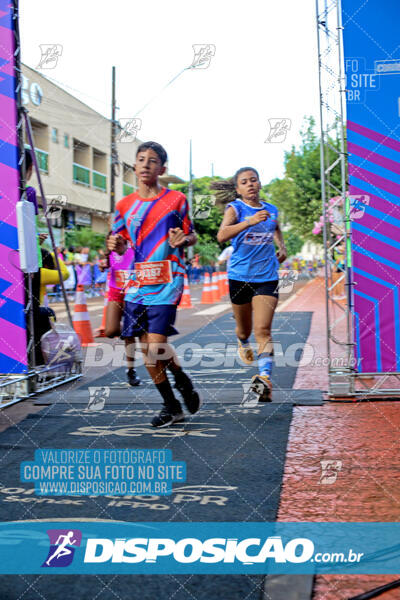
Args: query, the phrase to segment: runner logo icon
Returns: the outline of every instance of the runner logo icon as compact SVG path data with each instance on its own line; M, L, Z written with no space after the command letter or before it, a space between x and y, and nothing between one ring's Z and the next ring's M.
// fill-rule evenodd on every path
M82 538L82 532L79 530L53 529L47 531L50 543L50 547L48 555L41 567L66 567L71 564L75 553L75 548L80 546Z

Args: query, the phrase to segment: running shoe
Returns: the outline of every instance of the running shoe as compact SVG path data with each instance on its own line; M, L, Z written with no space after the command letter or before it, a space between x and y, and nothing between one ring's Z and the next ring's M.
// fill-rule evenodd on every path
M248 346L243 346L240 339L238 339L238 353L240 358L245 364L250 365L253 363L254 359L254 354L253 350L250 345Z
M136 371L134 368L128 368L126 372L129 385L134 386L136 386L140 385L141 381L139 377L137 376Z
M192 415L198 412L201 406L202 402L198 392L196 391L190 378L187 374L182 372L178 380L175 381L175 387L180 393L188 410Z
M159 414L154 417L151 422L151 425L156 428L164 428L176 423L184 421L184 415L182 412L175 414L171 414L169 410L165 407L163 407Z
M251 389L255 391L255 392L259 394L259 402L270 402L272 393L272 384L270 379L268 375L262 375L258 374L253 377L251 383Z

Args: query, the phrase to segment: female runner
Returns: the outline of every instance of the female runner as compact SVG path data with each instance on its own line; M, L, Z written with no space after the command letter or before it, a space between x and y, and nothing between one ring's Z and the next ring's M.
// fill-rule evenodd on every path
M276 207L260 199L259 194L261 185L258 173L254 168L245 167L238 170L231 180L212 184L213 189L224 191L226 197L231 200L227 205L217 238L220 243L230 241L234 249L230 261L228 272L230 296L235 319L239 356L247 364L252 364L254 356L249 340L253 326L258 349L257 357L259 374L253 377L251 388L256 389L261 382L263 391L260 400L270 400L272 391L271 376L273 360L273 345L271 333L272 321L278 300L279 277L278 272L279 264L288 258L281 230L278 221L278 211ZM275 251L274 240L278 249Z

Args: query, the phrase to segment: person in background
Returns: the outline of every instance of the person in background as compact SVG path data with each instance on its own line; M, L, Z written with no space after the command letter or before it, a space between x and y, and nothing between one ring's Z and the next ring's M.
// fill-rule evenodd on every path
M53 254L42 248L42 261L43 265L40 271L40 305L43 305L46 292L46 285L56 285L60 283L59 275L54 260ZM69 275L69 272L63 260L59 259L61 274L64 281L68 279Z
M59 276L55 266L53 255L42 247L41 252L43 265L33 277L33 294L38 306L38 310L33 312L34 320L34 328L35 358L36 364L43 364L44 362L40 347L40 341L42 336L51 329L50 320L51 317L55 317L54 312L46 306L44 306L46 293L46 285L52 284L56 284L60 282ZM60 267L63 279L67 279L68 273L62 260L60 262Z
M67 261L68 261L71 263L73 263L74 260L75 250L74 246L70 246L66 254Z
M77 248L74 254L73 261L74 259L75 264L81 264L83 263L82 256L82 247L78 247L80 248Z
M222 265L222 264L226 263L226 269L228 270L231 257L234 250L234 247L231 245L225 248L224 248L220 255L218 257L218 265Z
M113 251L107 251L105 258L109 272L108 304L106 310L106 315L105 336L111 338L121 335L121 322L124 312L124 293L125 279L128 280L134 257L134 251L127 243L125 253L121 255ZM128 383L132 386L138 386L141 382L134 367L135 349L135 337L127 337L125 340L127 371L127 375ZM107 235L106 242L112 234L112 230Z

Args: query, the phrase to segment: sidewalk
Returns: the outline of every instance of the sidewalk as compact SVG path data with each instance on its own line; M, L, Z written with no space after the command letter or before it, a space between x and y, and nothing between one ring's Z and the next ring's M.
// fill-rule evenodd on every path
M373 402L367 403L356 403L331 404L327 401L323 407L295 407L291 424L278 517L278 521L383 522L399 521L400 512L400 489L399 485L400 461L400 404L396 402ZM391 575L316 576L313 600L343 600L394 580L400 576ZM313 310L313 316L308 342L323 355L326 351L325 298L324 283L323 279L316 279L305 286L283 310L290 311ZM298 369L294 387L327 389L328 381L326 367L303 366ZM326 460L335 461L330 472L329 484L323 477L321 462ZM399 590L394 590L384 595L385 600L399 599Z

